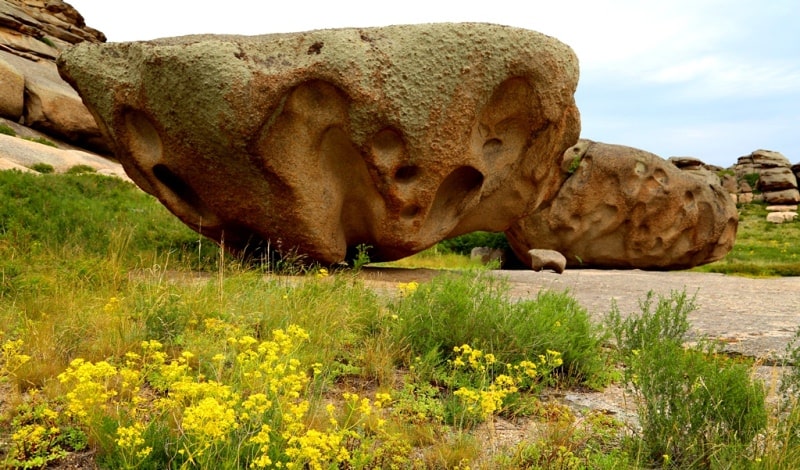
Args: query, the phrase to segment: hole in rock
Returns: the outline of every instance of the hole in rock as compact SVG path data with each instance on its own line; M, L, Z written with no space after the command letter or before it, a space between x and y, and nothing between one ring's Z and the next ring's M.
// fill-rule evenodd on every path
M407 182L413 180L419 173L419 167L412 165L408 165L400 167L396 170L395 175L395 179L399 182Z
M452 216L460 214L478 194L483 183L484 178L483 174L476 169L470 166L462 166L452 171L442 182L437 191L429 216L430 219L437 220L445 220Z
M164 164L157 164L152 168L152 172L156 179L166 187L172 193L174 197L185 204L196 214L192 214L200 219L209 219L208 215L208 211L204 209L204 205L195 191L181 178L172 171Z
M421 212L421 208L419 206L415 205L411 205L402 209L400 215L405 218L413 218L417 216Z
M308 55L316 54L320 54L324 44L323 42L316 42L310 46L307 52Z

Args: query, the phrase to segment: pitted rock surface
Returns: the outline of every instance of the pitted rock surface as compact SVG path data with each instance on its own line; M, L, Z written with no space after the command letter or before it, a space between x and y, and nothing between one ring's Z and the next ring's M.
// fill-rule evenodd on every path
M718 184L710 184L706 179L681 170L654 154L629 147L582 140L564 154L563 185L555 198L512 226L506 233L514 253L525 263L530 263L529 250L534 248L556 250L567 258L568 266L653 269L683 269L721 259L733 248L739 216L733 198Z
M500 231L556 193L561 154L579 139L579 116L573 99L578 77L577 59L571 49L553 38L532 31L493 25L468 23L329 30L258 36L192 36L134 43L81 44L60 56L60 74L77 89L112 143L126 171L139 186L153 194L189 226L239 252L260 245L293 249L319 262L340 262L360 244L371 245L371 260L399 259L425 249L443 239L477 230Z

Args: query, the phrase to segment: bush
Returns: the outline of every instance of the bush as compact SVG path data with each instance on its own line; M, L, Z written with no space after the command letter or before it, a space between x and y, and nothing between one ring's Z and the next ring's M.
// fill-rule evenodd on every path
M55 172L55 168L52 165L44 163L39 163L32 165L30 168L33 170L38 172L42 174L50 174Z
M70 167L65 173L68 174L72 174L93 173L97 171L94 168L88 165L81 164Z
M447 253L447 252L456 253L464 255L470 255L472 249L476 247L486 247L500 249L510 249L507 239L503 233L496 233L477 231L440 242L436 247L441 251Z
M606 381L606 365L601 349L602 337L593 330L587 312L565 293L547 292L540 293L535 300L514 303L508 297L508 283L482 271L468 271L458 275L442 275L416 289L400 302L393 305L399 324L397 332L401 339L409 343L412 354L416 356L435 356L441 361L452 359L454 348L467 344L482 351L494 354L500 363L512 363L546 354L548 350L561 352L564 364L554 373L570 384L579 382L595 386Z
M615 306L609 316L609 324L616 339L626 370L626 378L636 394L642 431L641 447L650 464L673 468L731 468L746 459L752 442L767 424L764 385L750 380L750 365L722 356L709 342L698 348L684 349L683 343L689 328L687 316L694 308L694 298L687 299L686 294L673 292L669 298L659 297L655 312L651 310L652 292L641 305L641 312L623 320Z
M758 173L747 173L749 174L745 174L743 178L754 191L757 190L757 186L760 178L760 174Z

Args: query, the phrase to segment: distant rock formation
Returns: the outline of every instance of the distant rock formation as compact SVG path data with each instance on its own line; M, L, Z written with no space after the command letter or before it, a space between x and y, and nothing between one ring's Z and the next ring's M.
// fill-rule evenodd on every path
M707 180L709 184L716 184L720 185L729 192L735 201L738 188L736 178L734 172L721 167L707 164L695 157L677 157L673 156L666 160L681 170L701 177Z
M789 160L779 152L767 150L757 150L748 155L740 157L733 168L740 185L740 202L750 202L754 200L762 200L768 204L783 205L788 205L800 203L800 191L798 191L798 179ZM756 197L756 192L760 193L762 197Z
M0 0L0 117L36 130L78 146L105 153L110 153L110 149L103 138L93 117L83 104L78 94L60 78L54 61L61 52L74 44L86 41L96 43L105 41L104 34L85 25L83 17L70 5L59 0Z
M530 264L529 250L534 248L554 250L564 254L569 266L654 269L683 269L721 259L730 251L735 240L738 218L735 203L728 193L717 183L710 184L706 177L684 172L654 154L629 147L582 140L564 153L562 168L562 184L557 196L513 225L506 233L513 251L522 261Z
M129 175L139 186L157 197L187 225L239 252L259 245L295 249L312 260L333 264L349 257L360 244L370 245L371 260L391 260L409 256L446 238L478 230L500 231L556 194L561 153L579 138L579 118L573 95L578 81L577 59L570 48L551 37L523 29L484 24L430 24L253 36L194 36L133 43L81 44L63 53L58 62L61 74L76 88L99 121Z

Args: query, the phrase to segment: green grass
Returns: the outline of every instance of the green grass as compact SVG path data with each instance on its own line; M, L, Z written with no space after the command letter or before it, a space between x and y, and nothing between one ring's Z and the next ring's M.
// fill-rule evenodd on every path
M791 276L800 276L800 218L781 224L774 224L766 221L767 210L765 204L746 204L740 206L740 218L736 242L730 253L722 260L693 269L702 272L713 272L758 277Z
M236 261L182 225L157 202L126 182L92 173L33 175L0 171L0 462L6 467L39 468L60 463L67 454L90 451L100 468L258 468L270 461L300 468L587 468L796 468L800 462L797 439L800 417L793 392L800 379L794 367L788 376L786 392L775 410L765 404L762 384L751 379L751 363L728 359L712 348L683 349L692 303L685 295L666 299L644 299L639 314L610 316L608 326L591 323L586 311L566 292L543 292L531 300L512 301L505 281L478 268L449 269L426 283L408 282L380 294L359 278L357 270L332 273L314 266L291 270L292 277ZM640 432L603 413L575 411L543 396L542 391L603 387L613 378L624 377L644 419ZM537 430L509 448L496 446L494 424L499 418ZM787 357L800 358L800 348L789 349Z
M9 126L5 124L0 124L0 134L2 134L12 136L16 136L16 131L12 128Z

